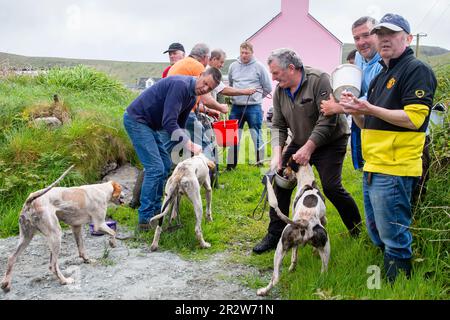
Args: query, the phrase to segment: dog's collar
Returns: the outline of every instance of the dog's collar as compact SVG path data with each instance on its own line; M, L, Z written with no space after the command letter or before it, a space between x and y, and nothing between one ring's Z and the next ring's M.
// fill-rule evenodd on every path
M315 188L313 186L309 185L305 185L300 191L298 195L295 199L294 202L294 208L296 207L297 203L300 199L304 193L305 192L309 190L314 190Z

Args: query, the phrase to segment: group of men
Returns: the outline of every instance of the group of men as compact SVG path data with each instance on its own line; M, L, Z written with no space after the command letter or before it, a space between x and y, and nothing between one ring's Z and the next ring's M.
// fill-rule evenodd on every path
M344 91L338 102L333 96L329 75L321 70L305 66L297 53L290 49L277 49L272 52L267 62L273 80L279 82L273 94L272 144L271 170L278 170L285 166L290 157L302 165L309 163L316 167L325 194L338 211L351 236L357 237L361 231L361 217L355 201L342 185L342 169L350 132L345 115L352 115L351 138L352 158L355 169L363 170L364 207L367 231L373 243L383 251L385 271L388 280L394 282L400 270L411 276L412 237L409 228L411 221L411 195L422 172L421 157L436 85L436 79L431 68L416 59L409 47L412 37L409 22L397 14L386 14L379 22L369 17L361 17L351 26L357 52L354 63L360 67L363 73L360 98ZM253 47L245 41L240 47L240 58L229 67L229 88L222 83L220 70L226 57L222 50L214 50L210 55L207 46L200 44L195 46L188 57L184 58L184 47L179 44L172 44L168 51L171 58L171 66L167 76L142 93L128 108L124 116L124 124L144 168L144 175L139 212L139 224L146 226L150 218L160 211L163 186L171 165L170 145L182 144L188 152L195 154L202 152L211 157L203 130L195 130L197 124L196 112L228 113L228 107L217 102L210 92L214 90L234 97L230 119L239 119L240 129L246 120L251 130L259 162L263 156L261 132L262 114L261 104L264 97L272 91L270 79L264 66L253 58ZM271 208L267 235L252 250L258 254L275 248L285 225ZM288 216L292 191L275 185L275 191L281 211ZM229 150L228 169L233 169L237 162L237 150ZM286 145L289 129L292 134L291 142Z

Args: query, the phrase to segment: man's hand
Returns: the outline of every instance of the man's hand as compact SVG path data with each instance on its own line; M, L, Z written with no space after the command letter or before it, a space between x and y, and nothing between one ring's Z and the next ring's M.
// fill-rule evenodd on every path
M228 105L226 104L218 104L220 105L220 109L217 110L224 114L227 114L229 111Z
M220 115L220 112L216 110L212 109L207 109L206 113L207 115L212 117L216 119L218 119Z
M321 110L325 116L329 116L331 115L344 113L344 109L343 106L338 103L335 99L333 95L334 94L330 94L330 99L328 100L322 100L321 103Z
M348 92L343 92L341 95L340 104L343 108L344 112L353 115L365 115L370 114L370 113L372 106L368 101L364 100L357 99L352 93Z
M312 153L315 151L316 147L314 143L310 140L308 140L293 156L293 160L297 162L297 163L301 165L305 165L309 163Z
M246 89L242 89L243 91L243 95L251 95L257 92L257 89L255 88L250 88Z

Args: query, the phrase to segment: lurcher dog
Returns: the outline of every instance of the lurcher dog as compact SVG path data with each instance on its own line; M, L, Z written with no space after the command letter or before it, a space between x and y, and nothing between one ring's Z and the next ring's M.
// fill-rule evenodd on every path
M172 205L172 211L170 221L174 219L178 213L179 204L182 195L186 195L192 203L194 208L196 218L195 231L198 240L199 240L201 248L209 248L210 244L204 240L201 227L203 212L200 187L204 186L206 193L206 217L207 221L212 221L211 208L212 194L211 183L209 174L209 170L215 168L215 163L207 158L204 154L201 154L185 160L177 165L173 173L166 183L165 190L165 197L161 212L150 220L152 224L159 220L159 224L156 228L153 241L151 247L151 251L156 251L158 248L158 244L162 230L161 226L164 217L169 211Z
M111 236L110 245L115 247L115 231L109 228L105 221L108 200L120 203L121 188L119 184L112 181L100 184L89 185L67 188L55 187L68 173L74 166L70 166L56 181L46 188L30 194L24 204L19 218L20 238L16 250L8 259L6 272L0 287L7 292L11 289L11 280L13 267L18 257L28 245L32 239L36 231L40 231L47 239L51 253L50 258L50 269L58 278L62 285L73 283L74 279L64 277L58 266L58 256L60 251L62 232L59 222L60 220L71 226L77 244L79 255L85 263L91 262L86 255L81 232L83 225L92 221L95 231L103 231Z
M299 166L298 170L295 174L297 179L297 191L293 205L293 221L284 215L278 207L278 203L270 181L266 179L269 204L276 210L278 217L287 224L283 231L274 255L274 270L270 283L265 287L257 290L257 295L264 296L278 283L281 265L284 257L288 250L292 248L292 256L289 271L294 271L297 263L298 246L303 245L310 244L317 249L321 258L322 264L321 273L327 270L330 253L330 243L325 228L326 222L325 211L326 213L325 200L317 186L312 168L309 164L305 166Z

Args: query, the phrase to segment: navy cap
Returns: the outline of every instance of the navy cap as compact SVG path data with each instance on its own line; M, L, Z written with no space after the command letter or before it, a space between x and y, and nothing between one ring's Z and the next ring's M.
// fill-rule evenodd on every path
M396 32L400 31L404 31L408 34L412 33L411 32L409 22L401 16L396 14L388 13L383 16L378 24L375 25L371 31L371 34L375 33L380 29L383 27L391 30Z
M178 43L173 43L169 46L168 50L167 50L162 53L166 54L165 53L179 50L183 52L185 52L184 46L182 44Z

